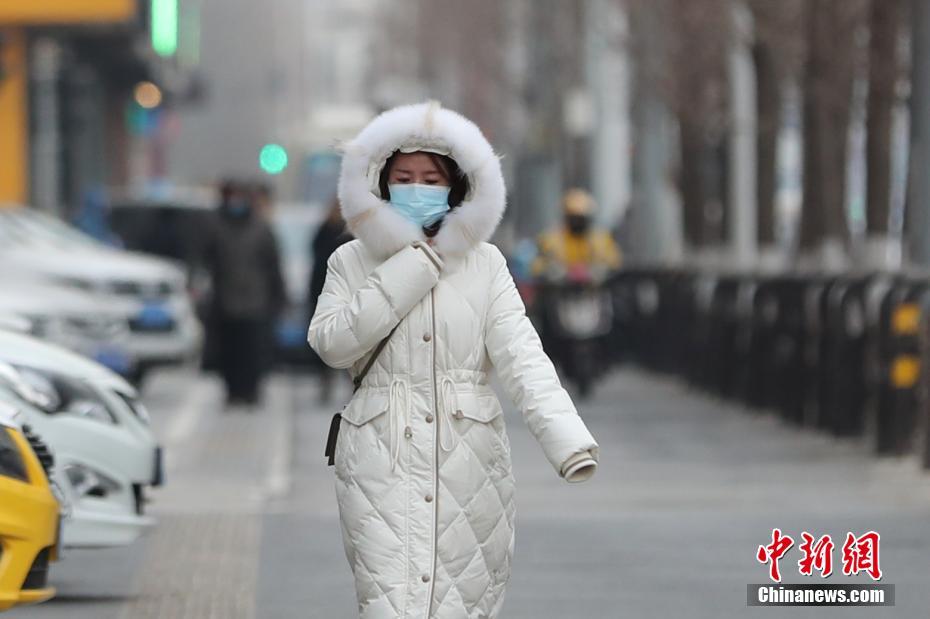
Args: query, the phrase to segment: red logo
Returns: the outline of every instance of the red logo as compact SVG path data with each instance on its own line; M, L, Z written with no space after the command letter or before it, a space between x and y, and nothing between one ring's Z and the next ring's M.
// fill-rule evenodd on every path
M814 569L821 573L821 577L827 578L832 572L832 555L834 544L829 534L823 536L814 543L814 537L807 532L803 532L802 537L804 541L799 547L804 556L798 562L800 574L811 576Z
M879 560L879 551L880 535L873 530L857 537L851 532L847 533L842 549L842 570L844 575L851 576L864 572L876 581L882 578ZM803 556L797 562L800 575L812 576L816 570L824 579L833 573L833 551L835 546L829 533L818 538L804 530L801 535L803 541L798 547ZM789 535L783 534L780 529L774 527L770 544L758 546L756 558L760 563L769 565L769 578L775 582L782 582L778 563L794 545L794 539Z
M857 538L851 532L847 533L846 541L843 546L843 574L848 575L855 575L864 570L874 580L880 580L882 576L879 561L879 549L880 535L874 531L870 531Z
M789 536L782 536L780 529L774 528L772 534L772 543L766 546L758 546L756 559L763 564L770 563L770 578L776 582L780 582L781 578L779 570L778 562L783 556L794 544L794 540Z

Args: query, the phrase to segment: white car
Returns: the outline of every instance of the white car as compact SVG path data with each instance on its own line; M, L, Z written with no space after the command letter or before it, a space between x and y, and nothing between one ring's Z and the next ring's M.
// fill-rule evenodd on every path
M203 340L203 330L189 299L186 288L186 275L182 269L167 261L110 247L100 243L53 217L29 208L0 208L0 258L5 270L36 280L71 287L97 296L100 302L126 319L129 329L126 349L137 362L136 369L140 374L153 366L178 363L194 359L200 354Z
M0 330L0 400L12 403L23 412L24 419L51 448L55 456L53 481L59 486L69 508L63 523L62 540L65 547L93 548L125 545L132 542L155 522L144 513L146 488L162 483L162 455L148 423L148 416L135 391L125 380L99 364L59 347L28 336Z
M107 306L96 296L68 288L31 280L13 275L8 276L0 288L0 317L18 317L26 322L24 331L41 339L51 342L89 357L122 375L131 375L135 362L128 351L129 326L125 316Z

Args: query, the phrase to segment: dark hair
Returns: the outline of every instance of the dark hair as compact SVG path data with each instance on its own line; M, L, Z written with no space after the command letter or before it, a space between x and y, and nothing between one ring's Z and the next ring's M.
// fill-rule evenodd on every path
M424 152L434 163L442 176L450 184L449 202L450 210L458 207L463 201L468 193L470 187L468 179L455 160L448 156L428 152ZM379 176L378 186L382 199L390 200L388 181L391 169L400 151L396 151L386 160ZM438 231L441 221L428 228L423 228L428 236L432 236Z
M241 190L241 184L230 178L225 178L220 181L219 186L219 194L222 202L228 202L234 194Z
M270 200L273 198L273 189L269 183L262 181L257 181L252 183L251 187L251 191L256 197L263 198Z

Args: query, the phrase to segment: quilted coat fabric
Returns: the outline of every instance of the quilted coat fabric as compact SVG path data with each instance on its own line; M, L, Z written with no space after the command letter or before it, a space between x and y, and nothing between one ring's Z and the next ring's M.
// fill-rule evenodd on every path
M488 383L490 371L495 371L558 475L568 461L574 471L579 459L589 461L575 481L588 478L596 466L598 447L562 386L526 313L500 250L487 242L504 210L504 186L497 157L476 126L457 114L430 103L393 109L379 116L346 148L339 193L344 216L357 239L340 247L328 261L326 281L308 332L309 343L327 364L358 374L379 342L397 327L345 410L335 453L335 483L346 555L355 579L359 613L363 619L418 618L458 619L499 617L514 550L514 480L501 405ZM385 159L395 150L421 148L448 153L470 178L471 190L463 204L449 213L430 248L420 230L402 218L377 196L376 178Z

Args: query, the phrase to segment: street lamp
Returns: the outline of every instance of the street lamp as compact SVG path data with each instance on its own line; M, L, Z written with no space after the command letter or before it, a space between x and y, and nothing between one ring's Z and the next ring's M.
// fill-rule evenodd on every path
M134 90L134 99L139 106L145 109L153 109L159 106L162 101L162 92L158 86L151 82L143 81L138 84Z

